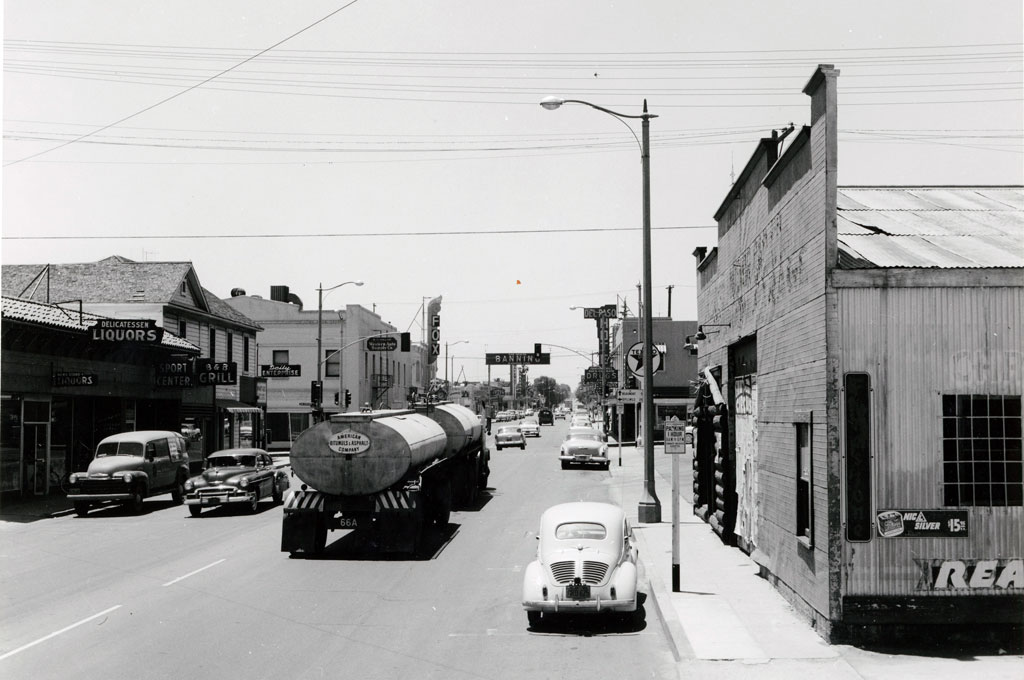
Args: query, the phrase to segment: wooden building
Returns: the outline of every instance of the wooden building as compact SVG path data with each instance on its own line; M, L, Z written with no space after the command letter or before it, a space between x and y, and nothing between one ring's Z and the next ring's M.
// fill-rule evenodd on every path
M1024 620L1024 486L1021 441L1021 403L1024 372L1024 187L844 187L837 185L837 69L822 64L803 89L810 98L811 124L793 132L783 152L779 136L763 139L717 212L718 247L697 249L698 317L706 332L699 342L700 376L694 507L724 538L749 552L780 591L812 620L826 638L838 640L931 624L1020 626Z

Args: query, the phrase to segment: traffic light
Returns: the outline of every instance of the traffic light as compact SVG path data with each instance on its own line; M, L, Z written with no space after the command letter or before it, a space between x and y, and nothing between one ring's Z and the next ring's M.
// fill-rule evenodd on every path
M403 332L400 336L400 351L405 352L409 352L411 347L411 337L409 332Z
M323 385L322 381L315 381L311 381L311 396L310 400L314 405L318 405L322 404L322 389Z
M339 405L339 394L340 393L336 392L334 394L334 403L335 405Z
M352 398L350 390L346 389L344 392L344 405L347 409L351 404Z

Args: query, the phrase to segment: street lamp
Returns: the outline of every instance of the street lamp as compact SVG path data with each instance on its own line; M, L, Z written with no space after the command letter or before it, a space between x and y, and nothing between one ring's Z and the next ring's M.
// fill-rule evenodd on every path
M324 288L321 283L318 289L318 312L317 335L316 372L317 394L313 402L313 407L317 418L319 419L322 413L322 399L323 395L322 382L322 314L324 293L332 291L345 285L352 284L359 286L365 285L362 280L344 282L328 288Z
M638 520L642 523L657 523L661 521L661 507L655 491L653 439L654 426L653 387L653 374L651 364L653 352L653 334L651 292L651 258L650 193L650 157L649 122L657 115L648 113L646 98L643 104L643 113L639 115L627 115L581 100L563 99L549 95L539 103L545 109L554 110L566 103L581 104L608 114L625 124L640 146L642 170L643 242L643 309L647 311L643 318L644 331L642 352L643 388L644 492L638 507ZM642 119L642 142L638 138L626 119Z
M449 346L455 347L454 346L462 343L466 343L470 342L465 340L462 340L451 343L445 343L445 380L446 386L448 383L448 350Z

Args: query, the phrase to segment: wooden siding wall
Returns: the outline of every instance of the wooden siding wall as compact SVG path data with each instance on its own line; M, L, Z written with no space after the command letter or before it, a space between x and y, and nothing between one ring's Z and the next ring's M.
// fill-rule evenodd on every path
M773 578L811 607L821 619L830 616L830 571L828 538L829 461L826 433L826 229L831 218L826 207L829 178L826 173L826 153L830 132L822 122L811 129L808 142L787 160L799 171L779 173L772 190L762 186L736 210L725 210L714 271L704 270L699 278L698 315L700 324L731 323L700 343L699 368L722 366L724 387L730 384L728 346L756 334L758 351L757 392L757 507L746 512L755 519L754 545ZM813 545L807 548L796 536L796 412L813 412ZM756 183L765 175L754 172Z
M1021 395L1024 390L1024 293L1021 288L966 288L851 288L838 291L842 340L842 372L865 372L871 376L872 468L873 512L890 509L943 509L942 394ZM1018 558L1024 555L1024 507L972 508L968 508L969 538L873 538L869 542L844 545L843 561L847 566L843 595L957 595L960 590L932 591L920 588L921 560ZM971 594L996 594L992 589Z

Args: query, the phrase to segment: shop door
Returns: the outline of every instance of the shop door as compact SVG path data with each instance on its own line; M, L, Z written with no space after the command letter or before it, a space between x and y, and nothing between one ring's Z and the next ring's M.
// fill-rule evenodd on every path
M25 488L30 489L37 495L47 494L48 490L49 456L48 435L48 426L43 424L25 424L24 429L26 476Z

